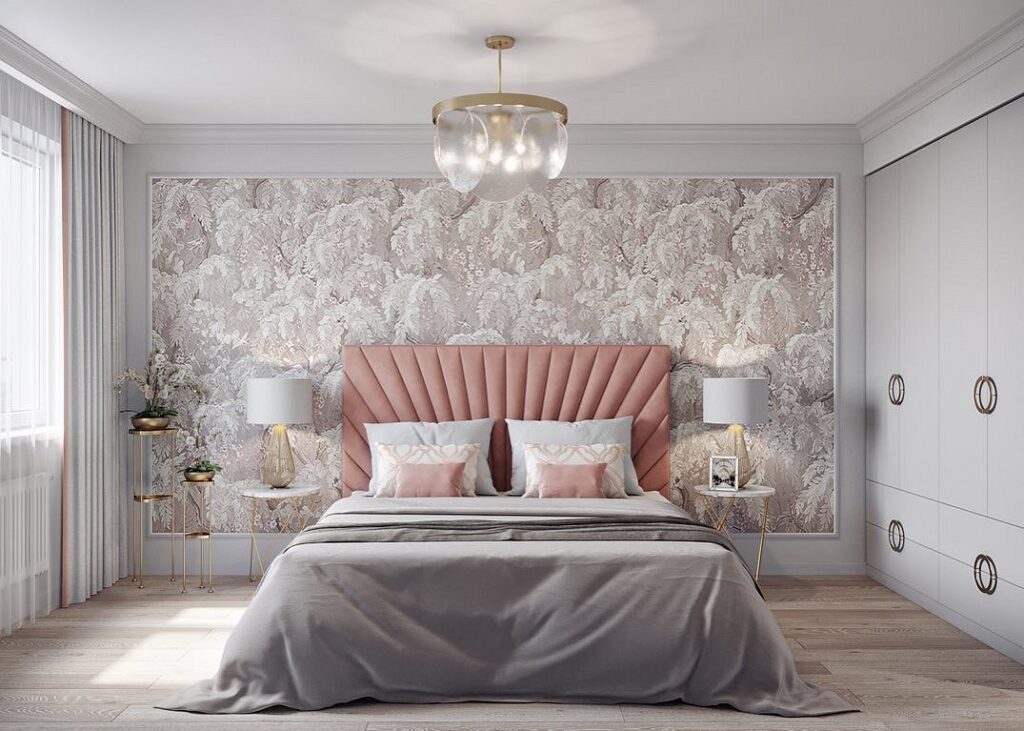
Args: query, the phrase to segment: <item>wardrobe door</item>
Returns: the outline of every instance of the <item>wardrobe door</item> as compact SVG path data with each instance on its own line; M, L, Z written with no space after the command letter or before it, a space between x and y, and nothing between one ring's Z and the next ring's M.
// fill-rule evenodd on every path
M987 162L987 119L982 119L943 139L939 144L939 439L938 461L939 498L942 502L984 514L987 508L987 419L975 394L977 379L987 374Z
M1024 526L1024 386L1024 223L1024 101L1018 101L991 114L989 118L989 254L988 261L989 283L988 329L989 373L994 382L998 397L994 411L988 418L989 489L988 514L1001 520Z
M866 306L866 472L868 480L891 486L898 486L899 428L899 409L892 401L896 391L894 376L899 372L898 344L899 340L899 201L898 197L899 165L893 165L867 177Z
M899 206L900 255L899 278L899 356L902 403L899 408L900 488L926 497L937 498L938 490L938 165L938 145L932 145L913 154L900 163Z

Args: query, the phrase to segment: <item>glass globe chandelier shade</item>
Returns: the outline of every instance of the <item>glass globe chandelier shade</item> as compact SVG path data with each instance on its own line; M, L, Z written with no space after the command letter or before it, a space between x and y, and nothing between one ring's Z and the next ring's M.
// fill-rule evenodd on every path
M499 93L471 94L442 101L434 107L435 136L434 149L437 167L455 189L463 193L472 193L483 199L496 202L510 200L528 187L541 193L549 181L559 175L565 163L567 151L566 107L555 100L533 95L501 93L500 56L502 50L511 47L514 41L505 35L487 38L487 46L499 50Z

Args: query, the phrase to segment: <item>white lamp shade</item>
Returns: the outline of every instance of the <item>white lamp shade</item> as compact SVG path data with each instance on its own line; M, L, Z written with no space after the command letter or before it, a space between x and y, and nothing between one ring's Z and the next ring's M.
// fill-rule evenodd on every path
M705 423L749 425L768 422L768 380L764 378L704 378L703 383L703 419Z
M246 388L247 404L247 422L255 424L291 424L312 423L312 383L310 379L302 378L252 378L247 380Z

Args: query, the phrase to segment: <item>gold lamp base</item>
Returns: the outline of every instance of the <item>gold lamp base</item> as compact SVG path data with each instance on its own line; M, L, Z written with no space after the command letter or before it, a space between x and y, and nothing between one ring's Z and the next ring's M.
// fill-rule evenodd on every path
M288 433L285 424L276 424L269 430L264 447L264 453L261 474L263 482L273 488L286 488L295 478L295 468L292 450Z
M733 441L733 453L737 457L738 465L738 475L737 484L739 488L746 486L753 477L753 471L745 441L745 430L742 424L731 424L728 429Z

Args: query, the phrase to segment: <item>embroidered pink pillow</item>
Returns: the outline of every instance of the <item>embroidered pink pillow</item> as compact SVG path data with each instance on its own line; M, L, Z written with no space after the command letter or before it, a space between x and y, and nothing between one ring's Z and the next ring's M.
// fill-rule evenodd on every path
M607 467L606 463L580 464L560 464L538 463L536 467L536 485L539 498L605 498L602 488L603 478Z
M624 470L622 462L625 451L624 444L571 444L567 445L537 444L523 444L526 470L526 490L523 497L539 497L539 477L538 466L543 465L583 466L603 465L604 469L600 485L603 496L607 498L626 498L624 486Z
M466 497L475 495L476 470L479 448L477 444L430 445L410 445L376 444L377 458L375 466L378 471L378 483L374 497L395 497L398 469L402 465L414 465L459 463L464 465L460 483L460 495Z
M466 466L464 462L432 463L401 463L396 466L395 475L395 489L394 496L398 498L421 497L462 497L461 486Z

